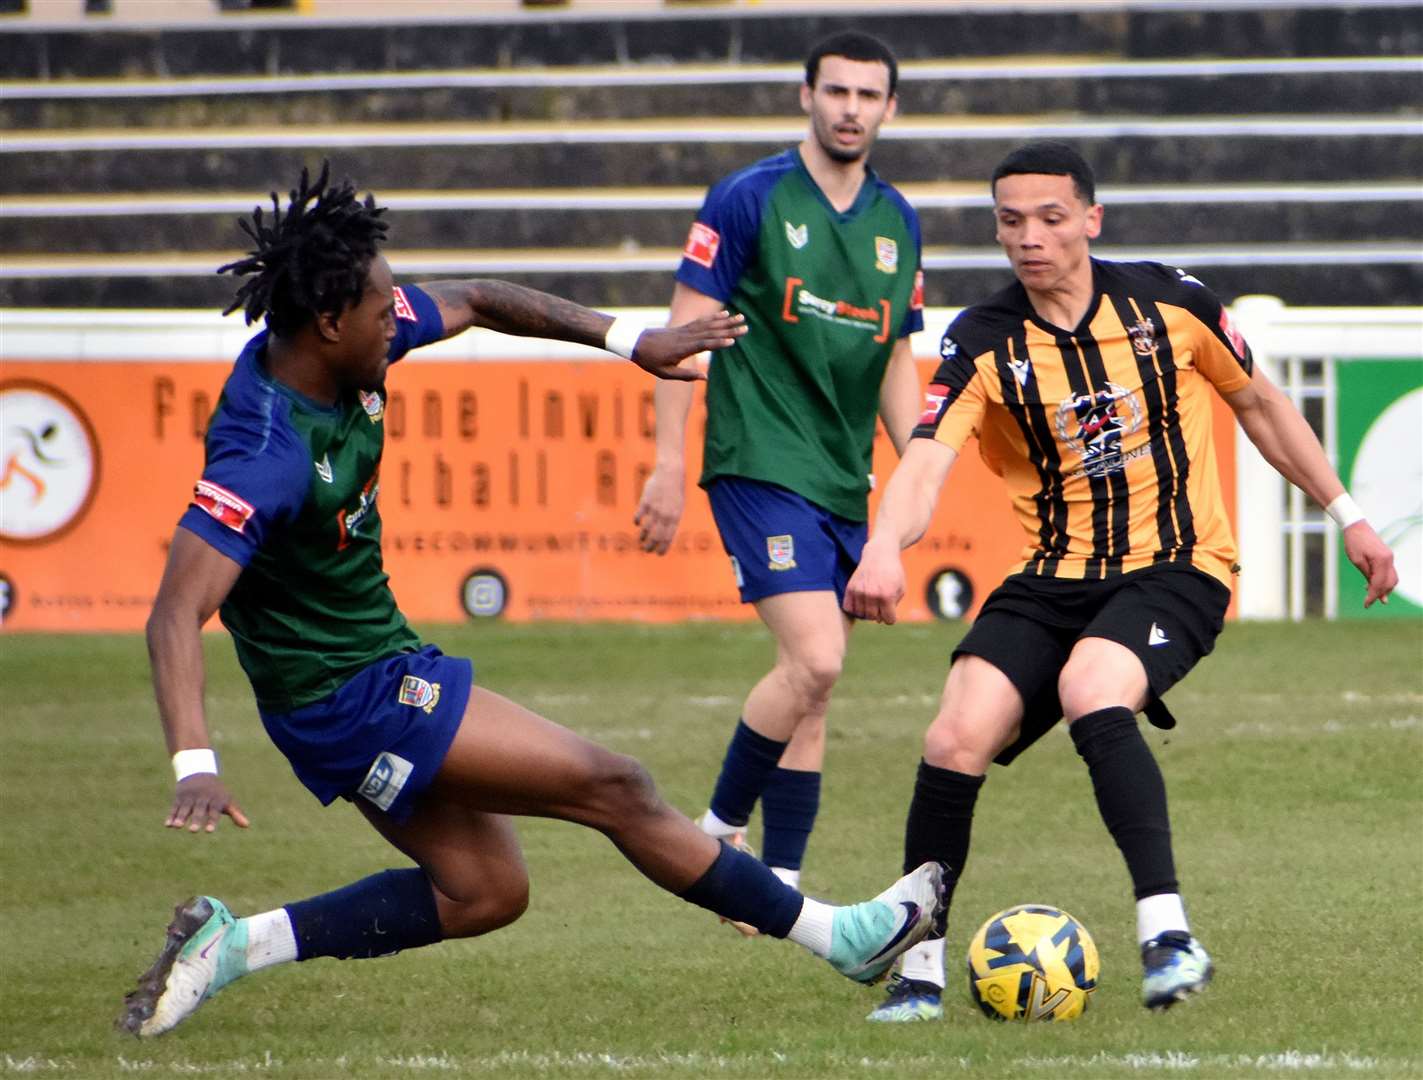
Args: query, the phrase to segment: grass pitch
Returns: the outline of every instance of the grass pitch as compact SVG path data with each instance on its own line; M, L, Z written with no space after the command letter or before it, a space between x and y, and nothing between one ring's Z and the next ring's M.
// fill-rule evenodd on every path
M269 908L402 862L347 805L320 810L266 739L225 634L208 636L210 721L229 785L254 827L200 838L161 829L171 785L139 638L6 636L0 646L6 781L0 789L0 1074L55 1076L492 1077L808 1077L1423 1076L1423 625L1355 623L1228 627L1218 650L1169 698L1183 725L1170 735L1146 728L1169 783L1179 870L1195 928L1217 961L1218 979L1205 996L1157 1017L1140 1008L1133 911L1126 872L1096 813L1086 772L1059 731L1008 770L995 768L978 806L974 848L950 921L951 979L944 1022L899 1027L862 1021L880 994L852 985L790 943L745 939L641 879L601 836L560 822L520 823L534 887L529 914L499 933L375 961L292 964L237 983L170 1036L141 1043L111 1030L122 996L157 951L171 906L197 890L217 894L241 914ZM474 656L481 682L646 763L672 802L695 814L704 804L744 693L770 662L770 641L758 627L594 628L489 625L431 631L445 650ZM859 627L833 708L823 810L807 861L806 891L838 902L868 897L894 878L922 730L933 711L956 630L943 626ZM1100 988L1085 1018L1069 1025L1009 1026L987 1022L968 1002L959 960L980 920L1015 902L1048 902L1070 910L1094 933L1104 961Z

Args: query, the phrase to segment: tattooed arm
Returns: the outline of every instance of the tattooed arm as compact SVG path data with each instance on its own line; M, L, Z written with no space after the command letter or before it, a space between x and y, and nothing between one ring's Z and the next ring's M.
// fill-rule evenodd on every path
M512 335L548 338L613 350L607 338L614 317L552 295L510 283L487 279L422 283L421 288L435 300L444 323L446 338L472 327L482 327ZM683 358L708 350L729 347L745 330L743 317L721 312L676 328L646 328L636 337L631 359L656 377L688 381L705 377L699 369L678 367Z

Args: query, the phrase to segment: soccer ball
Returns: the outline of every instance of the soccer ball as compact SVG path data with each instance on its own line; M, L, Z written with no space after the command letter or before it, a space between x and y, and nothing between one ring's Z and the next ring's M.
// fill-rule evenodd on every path
M978 929L969 946L967 961L970 995L987 1017L998 1020L1057 1021L1076 1019L1086 1009L1099 977L1099 958L1095 943L1084 926L1068 913L1050 905L1018 905L993 915Z

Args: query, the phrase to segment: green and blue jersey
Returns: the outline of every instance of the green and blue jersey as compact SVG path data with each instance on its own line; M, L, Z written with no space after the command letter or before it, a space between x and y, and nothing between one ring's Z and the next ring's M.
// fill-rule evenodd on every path
M179 523L244 568L221 608L221 620L233 636L239 658L263 710L287 712L325 697L374 661L421 645L398 608L383 567L378 499L386 391L352 391L327 408L268 376L266 369L267 331L249 340L227 380L206 435L204 468L192 501ZM396 334L387 352L393 363L413 348L441 339L445 328L434 300L417 287L396 288Z
M879 393L888 360L898 340L922 328L921 236L917 215L901 194L870 170L853 205L843 213L834 209L793 148L733 174L711 188L688 237L676 280L744 314L750 331L732 346L714 353L707 389L707 429L701 485L723 476L738 476L781 485L847 520L865 521Z

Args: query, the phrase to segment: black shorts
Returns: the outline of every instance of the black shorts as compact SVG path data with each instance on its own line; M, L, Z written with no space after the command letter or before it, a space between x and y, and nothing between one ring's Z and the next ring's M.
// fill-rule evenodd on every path
M1125 646L1141 660L1147 674L1150 697L1144 713L1156 727L1172 728L1176 721L1159 699L1213 649L1230 600L1230 590L1210 575L1186 566L1155 566L1100 581L1067 580L1020 574L1009 577L989 596L970 630L957 647L953 658L966 654L983 658L1003 672L1018 690L1026 706L1020 736L994 759L1005 766L1058 722L1063 717L1057 691L1058 676L1077 640L1097 636Z

